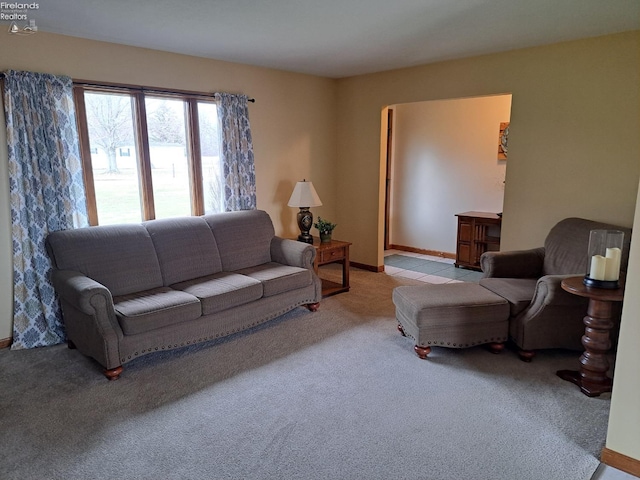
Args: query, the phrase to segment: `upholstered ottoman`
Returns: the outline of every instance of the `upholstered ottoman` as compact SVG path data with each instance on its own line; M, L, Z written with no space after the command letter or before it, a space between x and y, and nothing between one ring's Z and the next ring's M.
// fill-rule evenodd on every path
M463 348L481 344L488 344L492 352L499 353L504 347L504 343L508 337L508 321L510 310L508 302L498 295L474 283L456 283L450 284L396 287L393 292L393 301L396 307L396 316L398 323L398 328L403 335L411 337L415 342L414 350L420 358L425 359L430 352L433 345L450 348Z

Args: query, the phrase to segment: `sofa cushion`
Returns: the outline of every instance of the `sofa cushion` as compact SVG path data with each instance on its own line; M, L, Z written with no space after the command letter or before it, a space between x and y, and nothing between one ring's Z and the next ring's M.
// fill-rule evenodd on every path
M237 272L260 281L263 285L263 296L267 297L281 293L310 285L312 282L312 272L307 269L285 265L273 262L269 262L264 264L236 271Z
M117 317L123 331L126 335L132 335L174 324L197 319L201 316L201 305L197 298L185 292L164 287L122 296L114 297L114 305Z
M99 226L53 232L47 237L47 247L50 255L58 269L78 271L107 287L113 296L117 296L151 289L163 286L161 270L152 241L146 229L139 224Z
M266 263L271 261L271 241L275 234L271 220L266 212L258 210L241 211L207 215L203 217L210 227L217 243L223 270L229 272Z
M536 287L537 279L504 278L484 278L478 283L483 287L504 298L509 302L511 315L513 317L517 315L529 306L534 295Z
M213 274L222 270L220 257L213 233L202 217L177 217L150 221L142 223L149 233L156 250L165 286Z
M257 300L263 296L263 287L261 282L255 279L242 275L225 272L221 272L216 274L172 285L172 288L186 292L196 297L200 300L202 308L202 314L206 315L224 310Z

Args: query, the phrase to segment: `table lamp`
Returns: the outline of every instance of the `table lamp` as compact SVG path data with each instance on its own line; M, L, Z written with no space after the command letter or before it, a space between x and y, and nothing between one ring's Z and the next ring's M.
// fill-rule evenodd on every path
M297 241L313 244L313 237L308 233L313 223L313 216L309 209L311 207L321 206L322 202L318 196L312 182L303 181L297 182L290 198L288 202L288 206L293 207L299 207L299 211L297 215L297 220L299 228L301 232Z

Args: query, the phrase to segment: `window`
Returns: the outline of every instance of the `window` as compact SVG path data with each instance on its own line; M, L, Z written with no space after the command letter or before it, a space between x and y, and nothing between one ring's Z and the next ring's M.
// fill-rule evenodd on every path
M147 92L139 88L117 87L98 87L78 85L74 88L90 225L138 222L151 219L219 212L223 210L220 157L218 151L218 122L215 102L204 94Z

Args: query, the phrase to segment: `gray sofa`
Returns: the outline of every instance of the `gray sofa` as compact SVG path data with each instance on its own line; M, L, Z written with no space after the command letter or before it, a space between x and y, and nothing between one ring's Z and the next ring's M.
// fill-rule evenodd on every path
M47 237L47 248L53 262L52 282L61 302L64 322L70 346L93 358L105 368L105 375L110 379L118 379L125 363L146 354L190 345L240 332L279 316L303 304L315 311L321 298L321 282L312 269L316 250L308 244L276 237L269 215L263 211L253 210L193 217L185 217L149 221L141 224L102 226L54 232Z
M545 240L544 246L530 250L501 252L485 252L479 260L485 277L479 281L480 285L506 299L510 306L509 337L518 346L520 357L525 361L530 361L539 349L557 348L583 350L581 340L585 328L583 319L587 312L588 299L565 292L561 286L562 279L573 276L583 276L587 271L589 236L591 230L596 229L622 230L625 234L621 267L623 275L627 268L631 235L631 229L579 218L568 218L561 221L552 228Z

